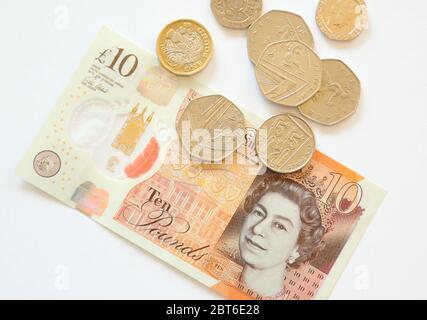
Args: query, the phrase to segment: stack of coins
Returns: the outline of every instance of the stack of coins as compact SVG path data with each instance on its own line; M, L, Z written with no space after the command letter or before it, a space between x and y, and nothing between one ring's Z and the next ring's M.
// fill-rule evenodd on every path
M268 100L284 106L297 107L302 114L308 118L325 125L330 125L338 123L354 113L357 107L360 95L360 82L354 73L347 65L340 61L331 59L321 60L313 50L314 44L312 34L302 17L296 14L284 11L273 10L258 18L250 27L248 31L247 43L249 59L255 64L255 71L258 84L262 92Z
M248 29L247 44L249 58L255 65L256 78L261 91L268 100L286 107L297 107L301 114L314 121L324 125L334 125L344 120L356 111L360 97L360 82L352 70L342 61L334 59L321 60L314 50L314 41L310 30L301 16L287 11L273 10L259 17ZM306 121L293 115L286 113L267 120L260 128L267 131L263 140L258 130L257 149L261 161L272 170L283 173L287 173L295 171L306 165L311 160L315 147L313 133ZM318 11L318 16L323 16L322 7Z
M356 111L360 98L361 84L354 72L342 61L335 59L327 59L321 60L314 50L314 41L311 31L302 17L294 13L274 9L262 15L262 0L211 0L211 8L215 17L221 25L228 28L241 29L248 28L247 45L249 59L254 63L257 82L261 91L268 100L283 106L297 108L302 115L311 120L324 125L334 125L346 119ZM237 149L241 140L233 138L229 145L222 143L223 136L215 134L216 129L244 130L244 117L240 110L229 100L221 96L209 96L193 100L187 107L177 125L178 134L189 154L204 161L219 162ZM315 148L315 138L312 130L306 121L290 113L285 113L268 119L258 130L256 145L259 158L269 169L282 173L294 172L305 166L312 158ZM159 35L157 43L157 52L160 62L164 68L177 75L191 75L205 68L212 56L212 40L207 29L194 20L177 20L167 25ZM366 6L363 0L320 0L316 15L316 21L321 31L329 38L335 40L352 40L362 32L366 25ZM182 136L183 126L188 124L188 131L192 134L199 129L205 130L212 138L208 141L207 154L200 154L200 146L195 147Z

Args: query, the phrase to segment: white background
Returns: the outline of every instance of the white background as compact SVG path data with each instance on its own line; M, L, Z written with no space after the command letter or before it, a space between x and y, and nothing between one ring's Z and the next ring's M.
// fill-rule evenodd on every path
M52 0L34 1L0 0L0 99L1 103L0 130L0 298L86 298L197 299L220 298L218 295L95 223L88 218L21 181L15 174L16 166L52 108L101 26L106 25L153 52L157 35L165 24L179 18L196 18L208 28L214 40L215 54L208 68L195 77L237 103L265 117L290 110L265 101L257 86L252 65L247 57L245 31L228 30L218 24L211 13L208 0L122 0L118 1L102 0ZM361 80L363 92L359 110L353 117L335 127L324 127L312 123L320 150L365 176L389 192L384 202L332 294L333 299L427 298L427 187L427 105L425 101L427 78L427 2L423 0L367 0L370 28L361 36L351 43L338 43L326 39L315 24L316 0L264 0L264 12L273 9L282 9L298 13L305 18L313 33L316 51L323 58L340 58L352 67Z

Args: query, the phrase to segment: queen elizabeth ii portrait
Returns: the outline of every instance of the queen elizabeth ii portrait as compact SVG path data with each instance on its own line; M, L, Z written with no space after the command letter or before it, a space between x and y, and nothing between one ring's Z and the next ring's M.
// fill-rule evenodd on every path
M248 287L264 297L279 299L285 297L285 276L288 268L296 268L314 257L320 246L325 231L322 226L321 215L316 203L316 197L305 187L291 179L276 178L262 180L245 199L244 208L246 216L241 227L239 239L239 250L243 265L240 281Z

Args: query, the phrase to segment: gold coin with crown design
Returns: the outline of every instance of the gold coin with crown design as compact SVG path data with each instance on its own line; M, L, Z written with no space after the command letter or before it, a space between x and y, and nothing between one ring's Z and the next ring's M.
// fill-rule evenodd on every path
M207 66L212 57L213 51L213 46L212 39L208 31L203 25L196 21L188 19L182 19L171 22L163 29L157 39L157 56L162 66L169 71L177 75L188 76L199 72Z

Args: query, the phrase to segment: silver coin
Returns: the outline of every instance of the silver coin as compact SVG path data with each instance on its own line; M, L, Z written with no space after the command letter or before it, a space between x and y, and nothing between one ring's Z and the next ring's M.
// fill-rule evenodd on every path
M61 165L61 160L59 156L54 152L50 150L45 150L38 153L35 157L33 162L33 166L36 173L40 176L45 178L49 178L54 176L60 171Z

